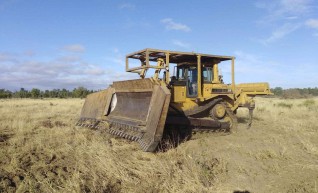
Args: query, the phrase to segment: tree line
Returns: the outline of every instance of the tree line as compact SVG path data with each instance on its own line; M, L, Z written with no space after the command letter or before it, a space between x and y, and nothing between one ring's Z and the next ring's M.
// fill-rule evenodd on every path
M315 96L318 96L318 89L317 87L313 88L294 88L284 89L280 87L276 87L270 90L275 94L273 95L284 98L307 98Z
M83 87L77 87L79 88L75 88L72 90L63 89L43 90L45 91L35 88L28 90L22 88L18 91L12 91L4 89L0 89L0 98L84 98L89 94L95 92L94 90L89 90ZM313 88L294 88L284 89L281 87L276 87L270 90L274 93L275 96L285 98L306 98L314 96L318 96L318 89L317 87Z
M12 91L4 89L0 89L0 98L84 98L89 94L95 92L94 90L89 90L83 87L80 87L76 88L72 89L74 90L61 89L45 90L41 90L36 88L30 89L32 90L27 90L23 88L17 91Z

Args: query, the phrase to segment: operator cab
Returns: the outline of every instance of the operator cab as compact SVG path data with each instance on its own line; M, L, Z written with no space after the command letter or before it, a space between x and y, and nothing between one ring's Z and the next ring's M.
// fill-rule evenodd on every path
M186 86L187 93L187 97L197 97L198 93L198 81L197 83L198 77L198 72L196 64L191 65L187 64L179 64L177 67L176 65L174 71L174 75L171 79L170 85L181 86ZM202 67L202 82L205 84L211 84L213 79L213 71L212 66L210 67Z
M187 98L192 98L189 100L196 100L203 101L207 98L212 97L213 93L229 94L229 90L235 90L234 73L234 57L196 53L192 52L179 52L164 50L152 49L149 48L126 55L126 71L129 72L138 73L141 79L146 78L146 73L148 69L153 69L154 71L153 79L169 85L172 93L173 101L180 103L185 102ZM222 76L219 76L218 64L224 61L231 61L231 71L232 77L231 88L223 83ZM130 59L140 60L140 64L136 67L129 67ZM169 64L175 64L173 76L170 78ZM163 72L163 79L159 78L160 72Z

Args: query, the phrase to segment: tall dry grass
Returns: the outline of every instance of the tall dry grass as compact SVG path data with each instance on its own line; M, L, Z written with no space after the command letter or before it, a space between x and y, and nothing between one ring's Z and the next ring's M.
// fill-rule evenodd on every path
M75 128L74 124L78 117L83 101L78 99L70 99L34 100L27 99L23 100L1 100L0 107L1 148L0 153L1 161L0 190L4 191L57 192L77 192L81 191L90 192L142 192L146 190L152 192L165 191L163 192L208 191L212 186L216 172L224 172L224 163L211 155L207 157L194 157L176 149L166 153L151 154L140 151L137 144L109 136L108 134L83 128Z
M239 132L230 135L224 134L197 134L190 140L167 152L147 153L141 151L137 143L114 137L100 131L94 131L84 128L76 128L74 125L79 115L83 100L77 99L48 99L40 100L24 99L0 100L0 192L143 192L227 192L240 191L263 192L295 192L299 190L305 190L311 192L317 191L318 177L318 136L317 131L318 99L303 100L286 100L257 98L257 106L255 112L255 118L251 129L246 129L247 111L243 110L238 111L239 121Z

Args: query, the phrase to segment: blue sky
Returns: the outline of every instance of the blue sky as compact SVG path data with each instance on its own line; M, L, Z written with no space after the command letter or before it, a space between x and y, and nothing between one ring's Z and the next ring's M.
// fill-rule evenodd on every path
M22 88L30 89L35 87L41 89L64 88L70 89L80 86L84 86L90 89L102 89L115 80L136 78L135 74L126 73L124 67L125 55L132 52L146 48L154 48L181 51L187 51L223 55L232 55L236 57L236 82L269 82L272 87L280 86L285 88L298 87L318 87L318 2L313 0L267 0L251 1L247 0L201 1L113 1L93 0L89 1L35 0L0 0L0 88L15 90ZM221 67L223 76L230 77L228 63Z

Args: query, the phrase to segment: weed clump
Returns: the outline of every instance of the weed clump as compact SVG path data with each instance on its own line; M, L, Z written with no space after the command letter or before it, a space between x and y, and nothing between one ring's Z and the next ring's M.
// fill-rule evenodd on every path
M256 110L260 112L265 112L266 110L266 108L264 107L257 107Z
M281 102L280 102L276 104L279 108L280 107L291 109L293 106L293 104ZM275 105L274 104L274 106L275 106Z
M315 104L316 104L316 101L312 99L308 99L304 101L300 104L298 104L298 107L305 107L309 110L314 110L314 111L316 110L317 112L317 108Z
M308 99L306 100L301 104L307 107L310 107L315 105L315 100L311 99Z

